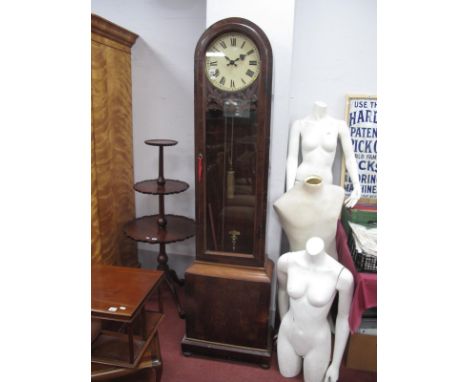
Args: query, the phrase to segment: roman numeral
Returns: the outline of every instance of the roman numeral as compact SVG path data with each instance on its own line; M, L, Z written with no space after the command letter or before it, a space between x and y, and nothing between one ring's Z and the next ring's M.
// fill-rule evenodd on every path
M212 61L211 63L210 61L210 66L217 66L218 62L216 61Z
M230 40L231 46L236 46L236 39L235 37L231 37Z
M235 88L235 84L234 80L231 80L230 85L231 88Z
M244 40L240 48L242 49L246 43L246 41Z
M213 75L215 78L219 76L219 71L220 70L216 69Z
M222 77L220 81L220 84L223 85L224 85L226 80L225 77Z
M249 60L249 65L257 65L257 61L255 60L251 60L250 62Z
M226 43L224 41L220 41L220 43L219 43L223 49L226 49L227 47Z
M254 73L252 70L248 69L246 72L246 75L250 76L248 77L253 77Z
M253 49L249 51L245 54L248 55L249 55L253 53L255 51Z
M244 79L242 77L241 79L242 82L245 86L246 83Z

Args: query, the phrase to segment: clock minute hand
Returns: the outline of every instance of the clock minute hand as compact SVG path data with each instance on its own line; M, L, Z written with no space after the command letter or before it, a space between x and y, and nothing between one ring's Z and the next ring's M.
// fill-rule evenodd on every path
M228 56L223 56L230 62L227 65L227 66L232 65L236 66L238 65L234 63L239 60L239 58L235 60L231 60Z

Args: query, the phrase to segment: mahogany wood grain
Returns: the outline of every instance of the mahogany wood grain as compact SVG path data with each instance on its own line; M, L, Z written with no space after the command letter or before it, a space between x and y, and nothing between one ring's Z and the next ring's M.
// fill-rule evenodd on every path
M172 146L177 144L178 142L174 140L166 139L151 139L145 141L145 144L155 146Z
M91 311L94 316L102 316L108 318L125 319L129 320L133 318L138 310L141 308L143 302L148 296L158 285L163 280L164 272L153 270L114 266L110 267L105 265L97 264L91 267ZM115 312L109 312L108 308L112 306L125 306L125 310L120 309Z
M273 264L270 260L266 264L266 268L236 266L199 261L195 260L191 266L188 272L193 275L208 276L221 278L235 280L243 280L253 282L263 282L267 283L271 282L271 277Z
M189 184L183 181L176 180L170 179L165 179L165 183L162 185L158 183L157 179L152 180L146 180L139 182L137 182L134 186L135 191L146 194L161 195L166 195L180 193L185 191L189 188Z
M195 149L196 201L196 260L185 272L185 285L186 335L182 342L182 352L230 358L259 363L265 367L270 364L272 343L269 322L273 264L265 252L265 243L269 158L272 69L273 58L271 46L265 33L255 24L245 19L235 17L218 21L206 30L199 39L195 53ZM207 158L215 157L217 144L224 128L223 120L229 116L224 113L224 106L234 101L249 106L249 118L245 129L253 139L245 139L244 152L253 158L250 170L252 182L248 206L236 210L249 212L248 235L245 228L235 229L249 241L248 250L237 251L233 248L231 252L217 240L213 240L210 246L206 237L215 236L218 228L213 216L228 216L230 206L218 197L218 189L224 184L214 184ZM260 55L260 72L255 82L247 88L233 92L225 92L214 88L206 77L206 51L212 42L223 33L235 32L244 34L254 42ZM222 207L210 208L211 203ZM216 211L222 211L223 215L215 215ZM242 219L234 222L239 227ZM211 158L212 164L217 160Z
M195 235L195 224L194 220L183 216L173 215L166 215L165 210L165 195L180 193L187 190L189 185L185 182L164 178L164 147L176 145L179 142L169 139L150 139L145 141L145 144L152 146L157 146L159 150L158 178L154 180L146 180L135 184L134 189L138 192L148 194L158 195L159 203L159 213L156 215L141 217L129 222L125 225L124 230L128 237L136 241L145 242L153 244L159 244L159 253L157 257L158 265L157 269L164 271L165 275L164 279L175 301L180 317L184 318L185 314L180 303L174 283L181 285L184 283L177 276L176 272L169 267L166 249L166 244L184 240Z
M239 265L263 267L266 261L265 250L265 241L269 155L272 70L273 59L271 46L266 35L257 25L243 18L234 17L218 21L207 29L199 39L195 52L195 175L199 173L200 157L203 163L202 179L198 179L196 186L196 256L198 260L202 260ZM253 124L256 132L255 151L255 160L254 231L252 235L254 239L252 257L240 256L230 252L225 252L223 256L215 255L207 248L206 229L210 226L207 212L208 194L209 185L206 166L207 150L207 111L214 107L222 110L224 104L232 98L243 100L251 100L255 107L252 111L256 116L256 120ZM260 56L260 72L258 78L250 87L234 93L221 91L213 87L206 77L205 70L206 49L217 36L229 32L238 32L246 35L257 45Z
M126 224L124 230L129 237L137 241L150 243L154 244L159 243L171 243L184 240L195 235L195 224L194 220L183 216L169 214L164 216L168 224L164 227L161 227L158 223L158 219L159 215L151 215L138 218Z
M91 352L92 358L92 362L95 363L127 368L138 368L139 364L154 338L156 334L163 317L162 313L151 313L152 318L148 322L148 334L146 338L140 335L133 336L118 332L102 331L95 341L92 344Z
M98 319L102 322L101 329L98 335L92 340L91 349L91 362L126 368L137 368L144 354L154 340L159 326L163 316L162 312L156 312L148 309L147 303L152 295L159 291L158 286L165 278L164 272L159 271L125 267L120 267L98 264L92 266L91 271L92 292L91 297L91 316L94 320Z
M94 381L139 382L157 382L161 381L162 373L162 363L159 359L152 356L150 350L147 350L138 366L138 367L132 369L115 366L105 365L94 363L91 364L91 380Z
M133 188L133 154L132 131L131 66L130 47L138 36L128 31L96 15L92 15L92 95L92 158L92 263L138 266L136 243L126 237L122 230L125 223L135 217L135 200Z
M267 260L266 269L205 263L196 261L186 272L185 276L186 288L185 310L186 316L186 336L182 342L182 350L185 352L237 359L243 361L260 363L265 366L269 366L271 355L271 329L269 325L269 314L273 265L272 260Z

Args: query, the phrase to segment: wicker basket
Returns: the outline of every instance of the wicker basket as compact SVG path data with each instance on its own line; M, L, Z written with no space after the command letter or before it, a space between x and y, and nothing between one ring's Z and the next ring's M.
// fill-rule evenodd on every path
M377 256L368 255L364 253L357 251L355 244L354 238L353 238L352 233L349 237L348 242L349 248L354 262L358 272L366 272L377 273Z

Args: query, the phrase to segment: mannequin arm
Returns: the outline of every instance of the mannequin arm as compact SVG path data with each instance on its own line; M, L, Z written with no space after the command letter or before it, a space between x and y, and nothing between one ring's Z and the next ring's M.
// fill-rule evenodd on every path
M287 269L288 253L281 255L278 260L277 267L278 293L278 306L279 314L282 321L284 316L287 312L289 308L289 297L287 293Z
M290 130L288 146L288 151L286 167L286 190L289 191L294 185L297 171L299 154L300 136L300 126L299 121L295 121Z
M359 180L358 171L358 167L353 148L350 133L348 128L344 122L343 122L338 130L345 162L345 166L352 181L353 186L353 190L351 194L345 201L346 207L351 208L358 202L361 196L361 186Z
M353 277L351 273L348 269L344 268L340 275L337 287L339 295L338 311L335 328L335 338L332 362L331 363L327 371L325 378L325 382L336 382L338 379L340 366L350 331L348 319L353 295Z

